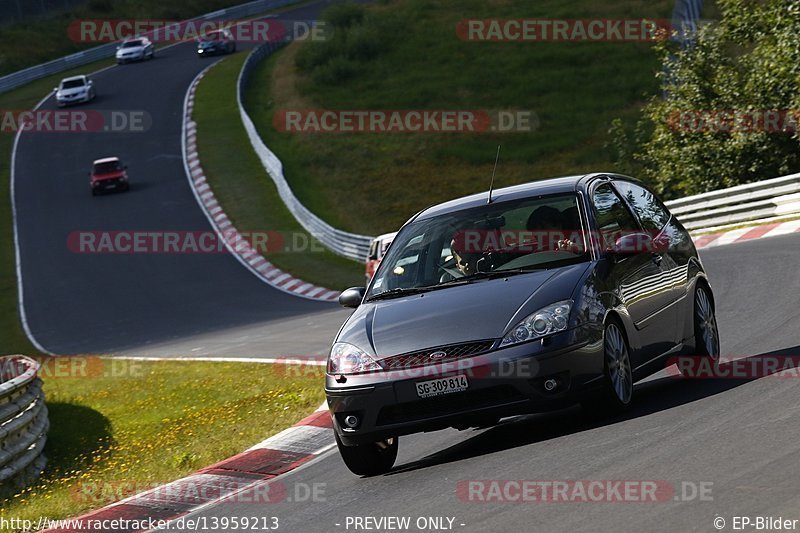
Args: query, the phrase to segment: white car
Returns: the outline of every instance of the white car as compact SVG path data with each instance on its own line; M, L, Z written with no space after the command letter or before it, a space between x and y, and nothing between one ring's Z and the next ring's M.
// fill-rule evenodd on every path
M153 59L155 54L154 44L145 37L128 38L117 47L116 58L119 65L131 61L137 61L147 59Z
M61 107L71 104L87 102L91 100L96 96L93 81L82 75L63 79L60 83L58 87L54 88L57 104Z

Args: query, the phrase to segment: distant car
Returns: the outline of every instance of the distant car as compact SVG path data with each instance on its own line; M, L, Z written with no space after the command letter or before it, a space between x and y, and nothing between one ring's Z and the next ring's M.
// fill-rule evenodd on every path
M138 61L146 59L153 59L155 55L155 51L153 43L147 37L137 37L127 39L118 46L116 53L116 57L118 64L123 64L132 61Z
M93 81L82 75L63 79L60 83L58 87L54 88L57 104L61 107L71 104L82 103L91 101L96 95Z
M198 57L203 57L218 54L229 54L236 51L236 43L232 34L229 30L217 30L208 33L198 38L197 43L197 51Z
M372 240L367 258L366 259L366 280L368 284L376 270L397 232L393 232L378 236Z
M129 191L129 183L125 165L115 156L106 158L95 160L90 175L90 186L93 195L97 195L103 192L110 191Z

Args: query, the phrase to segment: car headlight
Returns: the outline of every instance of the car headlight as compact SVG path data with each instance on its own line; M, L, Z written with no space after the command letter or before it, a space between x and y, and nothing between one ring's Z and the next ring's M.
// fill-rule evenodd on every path
M381 366L376 362L374 358L364 352L355 346L347 343L335 343L332 348L328 360L327 370L329 374L345 375L362 373L381 370Z
M518 344L538 339L548 335L566 330L568 323L572 302L571 300L565 300L545 307L529 315L515 326L502 340L500 344L501 347Z

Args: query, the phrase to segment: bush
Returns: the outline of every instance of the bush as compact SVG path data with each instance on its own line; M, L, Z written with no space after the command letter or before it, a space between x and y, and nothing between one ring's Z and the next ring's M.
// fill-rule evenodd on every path
M643 109L642 119L635 131L624 131L619 121L611 126L612 143L620 168L640 173L645 180L656 183L661 193L668 197L696 194L719 188L775 177L800 169L800 138L797 131L775 131L761 125L725 131L714 124L702 121L734 111L741 114L773 110L790 115L800 107L800 42L796 38L800 31L800 5L794 0L767 0L757 3L744 0L717 0L723 17L718 25L704 27L697 34L693 45L680 49L668 42L660 46L663 69L660 75L662 95L652 97Z

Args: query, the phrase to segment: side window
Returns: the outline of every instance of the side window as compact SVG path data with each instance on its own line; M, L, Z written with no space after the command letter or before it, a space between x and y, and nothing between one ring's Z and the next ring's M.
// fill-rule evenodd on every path
M621 233L641 230L633 216L609 183L603 183L596 188L592 197L592 201L595 212L601 245L605 249L612 248Z
M644 188L629 182L621 181L616 181L615 186L620 193L632 208L639 218L644 229L652 231L660 231L669 221L670 215L655 195Z

